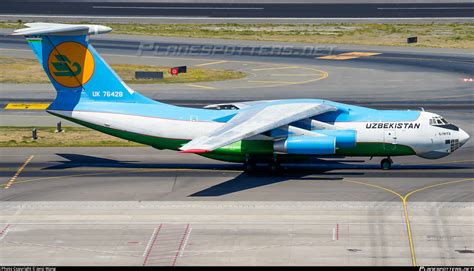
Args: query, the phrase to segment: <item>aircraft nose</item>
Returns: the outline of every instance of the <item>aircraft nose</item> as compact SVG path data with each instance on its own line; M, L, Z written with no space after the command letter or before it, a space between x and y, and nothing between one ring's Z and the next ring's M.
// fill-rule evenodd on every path
M465 144L469 139L470 138L469 134L464 131L465 130L459 129L459 141L461 144Z

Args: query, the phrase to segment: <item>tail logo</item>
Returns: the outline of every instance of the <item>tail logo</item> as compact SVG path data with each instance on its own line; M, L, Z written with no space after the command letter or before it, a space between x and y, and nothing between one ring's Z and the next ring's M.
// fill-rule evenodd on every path
M92 53L83 45L77 42L63 42L56 46L51 52L48 58L48 67L50 76L59 84L66 87L73 88L81 86L89 81L93 74L95 65Z
M56 54L55 57L58 61L59 62L52 62L52 64L57 71L52 73L56 76L75 76L79 75L82 69L79 63L76 62L72 63L72 68L71 66L71 62L67 57L66 55ZM75 69L75 71L72 70Z

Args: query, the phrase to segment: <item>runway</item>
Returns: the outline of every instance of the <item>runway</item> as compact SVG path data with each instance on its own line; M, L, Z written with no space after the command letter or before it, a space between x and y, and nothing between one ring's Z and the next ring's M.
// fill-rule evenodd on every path
M189 3L167 3L150 1L146 2L114 1L99 2L95 1L82 2L74 1L45 1L33 6L31 2L3 1L0 5L0 17L12 19L16 16L25 19L41 18L46 19L99 19L119 22L124 20L154 22L170 20L193 23L212 22L233 22L237 21L246 23L253 22L312 22L320 20L343 21L391 20L400 22L408 20L419 21L467 20L473 17L472 12L474 5L469 2L458 2L420 1L416 3L393 3L388 1L361 3L342 1L320 3L316 1L304 3L287 3L283 1L258 3L260 2L249 3L235 2L220 3L216 1L209 3L202 3L190 1Z
M285 171L279 176L269 176L264 170L254 175L243 174L240 164L218 162L197 156L142 148L2 148L0 166L0 242L2 246L0 261L7 265L209 265L473 265L474 241L473 195L474 141L470 140L453 154L440 160L426 160L415 157L394 157L394 170L379 170L379 158L347 158L315 159L311 163L299 165L285 164ZM199 65L222 69L235 69L247 72L250 76L240 80L201 83L190 86L185 84L165 85L137 85L133 87L148 97L177 104L200 107L209 103L261 99L302 98L324 98L378 108L424 109L438 113L473 135L472 114L472 84L462 79L473 75L472 53L461 50L338 46L332 55L354 52L371 52L375 55L344 60L320 59L328 53L286 56L250 54L253 49L270 43L177 39L112 36L92 41L110 63L160 64L164 66ZM140 42L150 42L169 47L177 45L237 45L246 47L243 54L216 54L205 56L154 55L152 51L136 56ZM13 101L50 102L55 96L49 84L16 85L0 84L1 105ZM0 122L4 125L54 125L58 119L37 111L2 111ZM25 43L3 36L0 40L0 56L33 57ZM291 44L297 53L306 44Z
M364 3L346 4L312 3L257 3L253 4L237 3L155 3L107 2L103 3L93 2L76 2L46 1L37 6L27 2L5 1L0 6L3 14L35 14L44 15L48 14L67 15L82 15L117 16L172 16L195 17L215 17L276 18L281 17L304 18L347 18L354 17L362 18L431 17L472 17L473 3L429 3L414 4L382 3Z

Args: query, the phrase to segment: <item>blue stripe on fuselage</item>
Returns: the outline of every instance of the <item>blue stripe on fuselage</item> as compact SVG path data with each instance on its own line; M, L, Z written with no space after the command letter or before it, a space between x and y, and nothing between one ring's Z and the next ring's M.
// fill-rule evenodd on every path
M74 108L74 110L83 111L136 115L150 117L172 119L183 120L206 121L213 121L226 122L236 114L239 110L217 110L183 107L156 102L148 103L133 103L105 102L91 101L87 99L82 99ZM255 106L267 106L271 104L296 103L322 103L334 106L339 110L313 117L315 119L326 122L350 122L354 121L361 122L380 122L403 121L414 121L420 116L420 111L398 110L380 110L317 99L290 99L286 100L278 100ZM54 110L54 107L50 107L49 110Z
M330 101L325 101L325 103L333 106L339 109L337 111L329 112L314 117L314 119L324 122L384 122L407 121L414 121L418 119L420 115L420 111L402 110L380 110L357 106L344 104Z

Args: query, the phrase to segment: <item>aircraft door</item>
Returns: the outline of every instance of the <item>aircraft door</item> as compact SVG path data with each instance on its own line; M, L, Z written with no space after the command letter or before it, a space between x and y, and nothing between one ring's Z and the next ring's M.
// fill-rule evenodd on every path
M389 150L395 150L397 145L397 139L396 130L384 130L384 149Z

